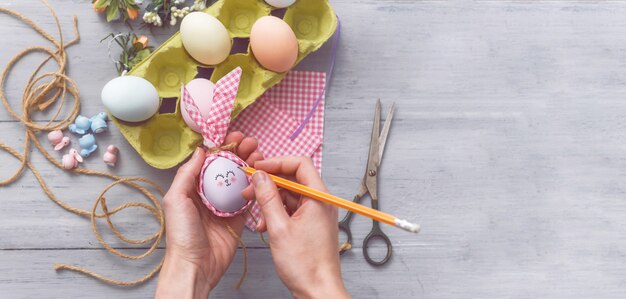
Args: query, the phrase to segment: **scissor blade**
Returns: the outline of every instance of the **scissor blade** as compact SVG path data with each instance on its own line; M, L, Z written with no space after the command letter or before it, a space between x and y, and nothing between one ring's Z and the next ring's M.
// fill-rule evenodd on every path
M387 115L382 131L380 134L379 141L379 164L382 159L390 127L394 115L395 109L395 102L392 102L392 104Z
M373 201L377 200L377 190L376 185L377 181L376 178L378 170L378 167L380 163L379 148L380 121L381 107L380 99L378 99L376 103L376 107L372 129L368 159L367 168L365 174L365 184L368 190Z
M372 132L371 136L369 153L368 160L368 170L375 169L373 168L378 167L380 157L379 153L380 149L380 124L381 104L379 98L376 103L376 108L372 128Z

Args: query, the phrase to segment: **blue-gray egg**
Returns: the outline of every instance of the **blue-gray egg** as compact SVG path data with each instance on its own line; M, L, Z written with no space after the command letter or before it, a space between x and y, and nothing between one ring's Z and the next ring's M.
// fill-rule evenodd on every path
M159 107L159 97L156 88L148 81L139 77L127 75L115 78L108 82L104 87L101 93L101 99L108 112L118 119L129 122L139 122L147 120L155 114Z

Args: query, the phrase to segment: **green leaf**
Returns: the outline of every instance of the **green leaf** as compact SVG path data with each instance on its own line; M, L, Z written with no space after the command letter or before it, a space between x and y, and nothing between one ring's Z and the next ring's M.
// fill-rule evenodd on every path
M148 49L144 49L136 53L136 55L130 60L129 64L128 64L130 68L132 68L139 63L149 56L151 53L152 52Z
M111 4L112 0L97 0L96 5L94 6L97 10L98 9L106 8Z
M137 9L137 10L139 9L139 5L133 0L124 0L125 3L127 8Z
M120 15L119 14L119 0L112 0L111 3L112 4L108 6L106 10L106 16L107 22L111 22L111 21L119 19Z

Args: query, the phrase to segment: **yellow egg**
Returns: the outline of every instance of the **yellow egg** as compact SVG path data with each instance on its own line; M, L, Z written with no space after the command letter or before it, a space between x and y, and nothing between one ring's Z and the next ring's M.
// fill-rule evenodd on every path
M272 16L265 16L260 18L256 21L251 29L250 38L250 44L253 55L262 66L274 72L283 72L287 71L293 67L298 57L298 43L295 35L292 29L282 19Z
M204 12L193 12L184 17L180 27L180 37L186 51L196 60L201 63L208 65L215 65L220 63L228 57L232 46L232 42L230 38L227 30L223 24L216 18Z

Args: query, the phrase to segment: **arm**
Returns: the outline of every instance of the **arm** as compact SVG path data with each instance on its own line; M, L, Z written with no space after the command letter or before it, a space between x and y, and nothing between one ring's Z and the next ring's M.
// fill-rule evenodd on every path
M159 278L155 298L208 298L211 289L206 275L198 265L187 262L184 258L178 257L172 253L167 253L165 259L163 266L159 274Z
M244 226L244 217L220 218L211 213L201 202L196 192L196 181L205 159L205 152L201 149L197 149L191 159L180 167L169 190L162 201L166 220L166 250L164 262L160 273L155 298L207 298L210 292L218 283L232 261L238 244L238 240L225 228L224 221L240 236ZM230 133L226 138L225 143L235 142L239 144L237 151L238 155L249 164L253 164L257 160L262 159L262 155L256 151L258 143L254 138L244 138L240 132Z

